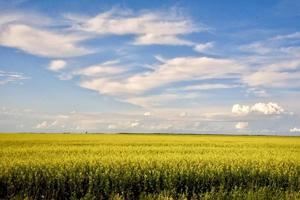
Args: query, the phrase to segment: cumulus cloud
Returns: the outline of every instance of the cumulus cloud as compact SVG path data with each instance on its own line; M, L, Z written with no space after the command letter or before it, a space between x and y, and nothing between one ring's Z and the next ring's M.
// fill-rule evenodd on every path
M43 121L43 122L37 124L34 128L37 129L45 129L43 130L48 129L63 128L65 127L65 123L64 125L63 121L59 120L60 119L56 117L58 119L56 120Z
M291 128L290 131L291 132L300 132L300 128L294 127L295 128Z
M182 117L179 115L183 110L179 108L175 109L153 109L154 115L147 117L141 115L140 111L134 111L118 113L82 112L78 112L70 114L70 112L62 113L41 113L31 112L26 114L20 115L21 111L15 110L16 118L14 126L18 126L20 123L25 124L25 128L32 127L32 131L39 131L55 132L62 131L75 132L87 130L89 132L137 132L156 132L160 133L164 132L181 133L185 132L192 133L226 133L233 134L236 129L233 123L236 119L226 113L204 113L202 109L197 108L191 109L184 108L185 112L189 113L188 117ZM290 130L291 123L284 123L278 124L278 118L271 118L261 123L255 120L251 119L251 127L255 128L256 134L274 134L277 129L274 128L275 123L282 128L278 131ZM13 117L1 114L1 107L0 110L0 124L2 128L3 121ZM244 133L252 133L254 130L247 128L242 129ZM37 118L42 119L38 124L34 123ZM244 119L236 122L246 122L250 119ZM241 124L237 127L244 127L246 126ZM262 125L258 127L258 122ZM260 132L263 128L265 132ZM28 122L29 117L32 121ZM4 107L4 112L8 112L6 110Z
M238 122L235 126L236 129L244 129L248 127L248 122Z
M60 71L60 70L65 68L67 64L66 61L62 60L52 60L49 65L48 68L49 70L54 71Z
M250 107L246 105L234 104L236 105L233 105L232 109L232 113L234 114L241 115L245 115L249 114L250 110Z
M65 16L74 23L74 28L82 31L89 32L101 35L106 35L110 34L119 35L134 35L136 36L133 42L136 45L148 45L152 44L173 45L193 45L193 43L179 37L182 35L200 31L206 31L207 27L198 27L188 18L178 15L178 13L171 11L167 13L159 12L145 12L138 14L130 12L125 12L118 9L111 9L113 10L101 13L93 17L82 17L74 15Z
M252 106L251 109L252 112L262 113L266 115L278 114L282 114L284 111L284 109L276 103L270 102L268 103L257 103Z
M267 103L257 103L251 106L247 105L243 105L237 104L233 105L232 109L232 113L238 115L247 115L251 113L255 113L267 115L277 115L281 114L285 112L283 108L279 105L276 103L271 102Z

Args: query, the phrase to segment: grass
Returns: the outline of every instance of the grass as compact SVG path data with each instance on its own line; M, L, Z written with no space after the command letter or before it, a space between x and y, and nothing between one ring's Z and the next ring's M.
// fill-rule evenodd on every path
M191 135L142 135L118 134L114 135L94 134L89 135L63 134L0 134L0 199L300 199L300 137L243 136Z

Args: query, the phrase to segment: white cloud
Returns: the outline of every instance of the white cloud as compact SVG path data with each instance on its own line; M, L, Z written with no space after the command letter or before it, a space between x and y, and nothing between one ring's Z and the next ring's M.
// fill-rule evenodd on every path
M288 70L292 70L297 69L300 65L300 59L290 59L292 60L286 59L288 60L283 59L282 61L277 61L273 63L273 62L269 64L268 63L265 67L266 70L275 71Z
M199 44L195 45L194 50L201 53L204 53L208 50L212 49L214 47L214 43L212 42L206 42L208 43Z
M248 75L247 75L242 78L243 82L244 82L250 86L255 86L253 87L262 86L279 88L286 87L291 87L291 88L295 87L299 87L300 83L299 76L300 78L300 73L298 72L291 73L289 72L283 72L268 70L261 70Z
M61 60L52 60L49 65L48 69L52 71L60 71L60 70L65 68L67 63L65 62L67 61Z
M165 93L145 95L147 94L139 95L134 95L126 97L120 98L118 98L118 100L126 102L143 107L148 109L157 108L163 109L164 107L168 107L172 105L174 102L190 100L193 100L199 97L199 94L191 93L187 94L181 93L173 93L163 92Z
M140 123L138 122L132 122L131 125L131 127L136 127L140 125Z
M51 19L44 16L40 15L36 13L31 13L27 11L26 13L18 12L4 12L2 11L0 15L0 27L5 25L14 24L18 24L37 25L49 25L53 22L52 21Z
M186 112L182 112L178 115L181 117L187 117L188 115L188 113Z
M102 63L101 64L101 65L106 66L113 66L118 64L121 62L118 60L110 60L106 61Z
M165 104L177 99L180 98L179 95L175 94L164 93L166 94L149 95L141 96L127 97L129 98L119 99L121 100L132 104L141 106L145 108L160 107Z
M197 85L192 85L181 88L181 89L187 91L200 90L204 90L221 89L227 89L237 87L237 85L221 84L201 84Z
M161 55L157 55L155 56L154 56L156 60L162 63L166 62L168 60L166 59L162 56ZM152 66L152 68L153 68L153 67Z
M10 83L22 83L22 80L26 80L30 78L26 76L22 73L12 72L1 71L0 69L0 85L4 85Z
M300 82L299 78L300 74L299 70L300 68L300 48L296 45L299 38L299 32L294 33L272 37L263 41L258 41L242 46L241 49L249 53L248 60L246 64L248 65L249 72L245 73L242 78L241 78L243 82L252 87L277 88L296 88L300 86Z
M123 74L127 72L128 71L128 67L127 65L123 65L121 66L118 60L112 60L104 62L98 64L85 67L76 70L67 74L63 74L65 75L59 78L63 78L70 79L75 76L79 76L81 79L80 86L88 89L97 90L97 91L105 93L104 91L100 91L96 89L97 85L101 85L103 84L107 90L109 90L115 87L123 87L118 84L119 83L114 84L110 83L116 80L120 80L124 79Z
M179 95L175 93L165 93L150 95L146 95L146 92L166 86L167 86L171 92L171 84L184 81L199 80L206 80L218 78L234 78L239 77L243 70L243 66L231 60L205 57L177 57L179 58L167 59L160 59L160 62L153 67L151 71L130 73L121 73L121 67L115 67L107 70L109 73L103 73L101 76L95 72L91 73L83 73L86 68L82 69L80 73L76 72L82 78L79 84L81 87L97 91L102 94L108 94L117 97L118 100L141 106L147 108L156 107L177 99L191 99L199 96L192 91L194 90L222 89L227 88L237 87L237 85L221 84L207 84L187 86L182 88L182 90L186 90L190 94ZM100 71L104 68L106 72L106 66L99 65Z
M10 24L0 29L0 45L8 47L18 48L28 53L35 55L46 57L70 57L83 55L91 53L91 51L83 47L76 44L83 40L86 38L78 35L73 35L65 33L56 33L48 30L42 29L37 28L22 24Z
M276 40L291 39L300 39L300 32L294 32L294 33L283 35L279 35L273 38L272 39L272 40Z
M268 115L277 115L282 114L285 112L283 108L279 105L276 103L271 102L267 103L257 103L251 106L247 105L243 105L237 104L233 105L232 109L232 113L238 115L247 115L251 113L254 113Z
M54 120L56 121L53 121L50 125L52 126L56 126L58 123L58 121Z
M173 127L174 129L174 126L170 124L156 124L149 127L150 130L159 131L159 132L163 131L163 132L171 130Z
M144 116L151 116L151 112L146 112L145 111Z
M252 112L262 113L266 115L281 114L284 112L284 109L276 103L270 102L268 103L257 103L252 106L251 109Z
M127 78L117 79L111 79L109 76L104 78L93 78L84 80L80 84L82 87L108 94L116 95L125 94L135 94L144 92L151 89L156 88L172 83L184 81L210 79L217 78L236 77L243 67L231 60L202 57L179 57L177 58L169 59L164 62L159 64L151 71L131 75Z
M56 120L50 119L48 121L44 121L38 124L33 128L38 129L45 129L43 130L48 129L54 129L58 128L59 131L61 129L59 128L64 128L65 126L65 122L67 122L67 118L61 118L58 116L53 118L55 119Z
M67 73L63 72L64 73L60 73L57 77L60 79L58 80L71 80L73 78L73 74L72 73L68 73L67 71Z
M293 127L295 128L291 128L290 131L291 132L300 132L300 128Z
M146 12L139 14L134 14L131 12L125 12L117 9L113 9L107 12L101 13L94 17L83 17L71 15L65 16L75 24L73 28L83 31L95 33L101 35L115 34L116 35L137 35L133 43L133 44L140 45L160 44L179 45L192 45L193 43L179 37L182 35L200 31L205 31L207 27L197 27L192 21L185 17L179 15L173 11L169 11L168 13L158 12Z
M121 68L118 66L111 66L103 65L99 64L101 65L95 65L91 66L78 70L74 72L75 75L79 75L91 77L104 77L117 74L120 74L126 71L126 69L122 68Z
M71 117L68 115L64 115L61 114L56 116L58 119L67 119Z
M232 112L233 114L242 115L247 115L250 111L250 107L246 105L235 104L235 106L234 104L232 108Z
M263 54L261 55L271 53L273 50L269 46L265 45L261 42L253 42L253 43L241 46L240 49L243 51L253 52L259 54Z
M40 123L35 126L36 129L43 129L48 128L49 125L47 121L44 121Z
M194 44L188 40L180 39L178 37L171 35L161 35L147 34L136 38L133 43L133 44L138 45L151 45L155 44L160 45L186 45L190 46Z
M197 107L192 109L183 108L159 109L154 109L155 115L148 117L141 115L140 111L134 111L118 113L107 113L93 112L87 113L77 112L70 115L70 112L62 113L28 113L25 115L20 115L20 111L16 110L15 111L17 117L12 119L18 119L14 125L14 128L20 124L25 124L25 129L32 127L32 131L38 131L57 132L61 131L74 132L87 130L89 132L101 132L105 133L110 132L138 132L151 132L190 133L234 133L234 130L238 130L233 123L237 119L228 113L211 113L209 108L208 113L204 113L202 108ZM254 116L256 118L243 119L236 122L246 122L251 120L251 126L254 129L247 128L243 129L244 133L249 133L266 134L273 133L290 129L292 123L278 123L278 118L271 118L265 119L259 122L262 118L258 118ZM3 128L3 119L5 120L13 116L2 115L0 107L0 124ZM180 117L179 115L183 110L189 114L188 117ZM38 118L42 119L37 129L35 124L33 122ZM68 118L64 117L62 118L59 116L69 116ZM5 113L8 108L3 108ZM275 127L281 126L280 130ZM259 131L263 129L268 132ZM28 122L29 117L32 121Z
M107 128L110 129L117 129L117 126L113 124L109 124Z
M244 129L248 127L248 122L238 122L235 126L236 129Z
M19 115L17 116L25 115L29 114L29 115L33 113L33 110L26 108L25 109L15 108L2 106L1 108L0 106L0 114L15 116Z
M263 89L254 88L250 88L246 90L246 92L247 94L251 94L258 97L266 97L270 95Z

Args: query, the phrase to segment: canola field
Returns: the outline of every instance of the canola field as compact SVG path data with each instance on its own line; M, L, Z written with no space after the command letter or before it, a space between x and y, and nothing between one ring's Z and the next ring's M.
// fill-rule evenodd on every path
M300 199L300 137L242 136L190 135L101 134L0 134L0 199L125 199L241 199Z

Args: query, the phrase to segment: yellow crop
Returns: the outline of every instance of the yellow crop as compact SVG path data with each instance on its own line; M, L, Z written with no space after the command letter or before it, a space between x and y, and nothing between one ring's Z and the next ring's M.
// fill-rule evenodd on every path
M0 199L9 199L13 198L22 199L157 199L300 199L300 137L235 136L183 135L134 135L118 134L114 135L104 134L78 135L74 134L0 134Z

